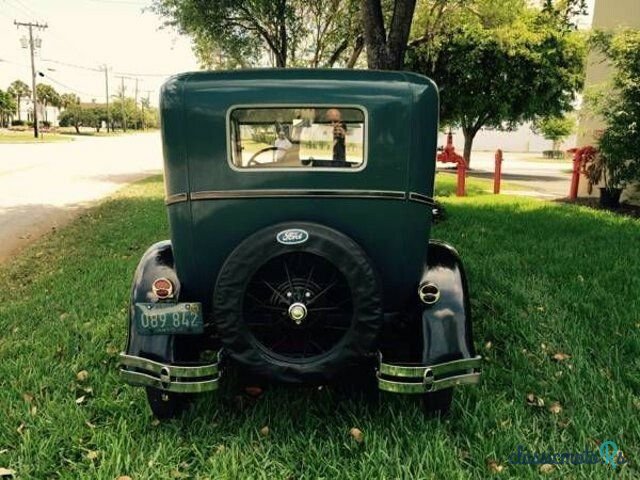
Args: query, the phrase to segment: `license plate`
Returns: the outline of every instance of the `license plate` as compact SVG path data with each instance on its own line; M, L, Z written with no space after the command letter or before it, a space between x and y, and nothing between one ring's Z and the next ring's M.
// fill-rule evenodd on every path
M199 334L203 332L203 323L202 308L200 303L135 303L134 319L135 325L138 333L142 335L177 334Z

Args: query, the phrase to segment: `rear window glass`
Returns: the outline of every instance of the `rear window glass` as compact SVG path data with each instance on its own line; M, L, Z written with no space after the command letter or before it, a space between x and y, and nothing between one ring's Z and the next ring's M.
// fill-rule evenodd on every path
M230 161L233 167L244 170L277 169L293 170L298 169L332 169L356 170L364 168L366 160L365 149L366 114L361 108L333 106L306 107L266 107L234 108L229 115Z

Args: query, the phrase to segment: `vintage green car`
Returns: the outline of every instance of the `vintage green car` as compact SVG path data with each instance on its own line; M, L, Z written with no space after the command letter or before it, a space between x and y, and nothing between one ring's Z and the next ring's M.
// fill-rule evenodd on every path
M265 386L273 382L314 385L330 385L372 379L382 391L423 395L427 411L446 411L451 403L453 386L478 382L480 359L474 352L467 285L461 260L452 246L429 239L434 210L433 191L438 120L438 90L430 79L408 72L271 69L246 71L185 73L168 79L161 92L161 109L166 201L172 239L154 243L142 257L133 280L127 345L120 358L123 380L145 388L152 412L159 417L173 416L193 394L217 389L224 370L231 369L249 385Z

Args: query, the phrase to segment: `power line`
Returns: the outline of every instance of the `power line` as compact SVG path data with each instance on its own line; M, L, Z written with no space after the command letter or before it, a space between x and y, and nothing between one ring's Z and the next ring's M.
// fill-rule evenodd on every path
M43 62L54 63L56 64L83 70L97 72L102 72L102 69L98 68L94 68L75 64L51 59L43 59L45 58L41 59Z
M38 18L37 17L39 16L37 12L36 12L28 6L23 3L22 0L13 0L16 4L20 6L23 10L25 10L29 17L30 16Z
M127 4L134 5L142 7L148 6L148 2L136 2L129 0L87 0L98 3L115 4Z
M55 79L49 75L47 74L41 74L43 77L56 84L59 86L78 94L82 95L86 97L95 98L97 98L101 95L98 95L82 91L70 86L63 83Z

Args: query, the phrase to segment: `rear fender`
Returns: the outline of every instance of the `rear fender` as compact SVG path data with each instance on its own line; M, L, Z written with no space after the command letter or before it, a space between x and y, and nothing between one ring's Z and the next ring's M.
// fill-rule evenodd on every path
M125 354L133 356L137 356L168 363L174 363L174 335L140 335L136 330L133 320L135 302L153 302L158 301L152 291L152 284L155 279L162 277L166 278L174 284L174 300L178 301L181 288L179 280L174 267L174 261L171 243L168 239L154 244L144 253L135 272L131 292L131 300L129 310L128 338Z
M453 247L443 242L432 239L429 243L428 259L424 268L420 284L430 283L436 285L439 291L439 299L432 305L423 308L421 317L423 346L421 362L426 365L434 364L452 360L471 358L475 356L472 337L472 328L471 313L466 275L459 255Z

